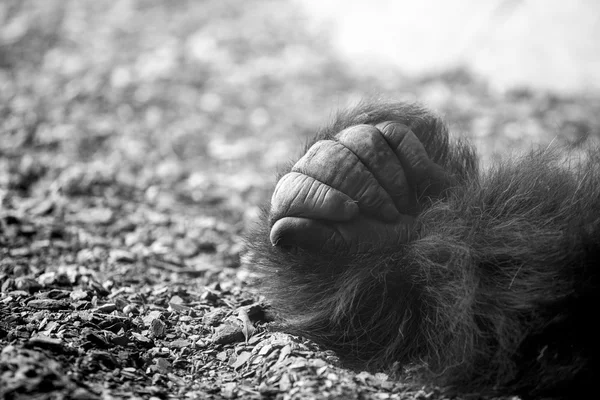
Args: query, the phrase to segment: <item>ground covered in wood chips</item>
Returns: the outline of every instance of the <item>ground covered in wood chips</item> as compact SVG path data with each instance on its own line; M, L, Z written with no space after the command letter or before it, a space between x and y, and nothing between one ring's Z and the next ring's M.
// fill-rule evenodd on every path
M487 162L503 151L558 140L576 147L600 132L599 97L564 97L523 90L498 95L464 71L454 71L414 81L390 70L369 76L351 72L327 42L327 28L308 23L291 1L225 0L187 1L146 0L114 1L4 0L0 4L0 399L279 398L442 399L452 395L435 388L411 388L382 374L348 371L338 365L335 355L301 338L270 329L273 313L256 288L256 276L244 261L244 232L256 219L260 204L268 197L276 166L296 156L305 138L329 119L332 111L367 95L423 102L445 114L454 131L473 137Z

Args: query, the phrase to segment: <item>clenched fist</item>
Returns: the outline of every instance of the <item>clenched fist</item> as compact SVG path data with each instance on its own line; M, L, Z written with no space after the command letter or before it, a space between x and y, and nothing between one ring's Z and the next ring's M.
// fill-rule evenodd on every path
M409 127L397 122L385 122L374 125L356 125L339 132L333 140L322 140L315 143L308 151L278 183L271 200L270 218L271 226L270 238L273 245L285 247L299 247L309 251L359 253L398 246L411 240L415 218L428 201L441 195L451 182L450 175L430 159L423 145Z

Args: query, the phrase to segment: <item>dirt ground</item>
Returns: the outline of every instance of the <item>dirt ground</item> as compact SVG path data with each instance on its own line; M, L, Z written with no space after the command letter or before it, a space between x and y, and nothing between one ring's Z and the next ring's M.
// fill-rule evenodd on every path
M365 97L376 96L424 103L445 115L455 133L470 136L481 149L484 164L493 161L500 153L554 141L576 148L600 136L600 96L560 96L524 88L501 94L491 91L485 82L460 69L414 80L390 70L370 78L354 76L332 50L326 28L308 24L293 2L285 0L123 1L3 0L0 9L0 399L151 399L258 398L291 399L359 398L364 399L443 399L453 395L439 388L413 388L382 373L350 371L337 364L336 355L304 339L271 329L272 311L257 290L251 266L244 263L244 234L255 219L273 184L277 166L297 156L303 142L336 110Z

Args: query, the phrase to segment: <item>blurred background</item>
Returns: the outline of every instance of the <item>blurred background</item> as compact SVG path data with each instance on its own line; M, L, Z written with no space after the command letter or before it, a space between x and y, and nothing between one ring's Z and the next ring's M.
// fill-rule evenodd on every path
M139 188L168 206L175 198L210 207L225 201L243 210L263 199L274 179L272 170L297 156L304 142L339 109L371 96L424 103L446 117L454 133L469 136L479 148L485 164L506 152L523 150L555 141L576 147L598 136L600 129L599 75L600 71L600 4L592 0L552 1L537 0L423 1L351 0L181 0L0 0L0 184L28 189L59 182L106 180Z
M361 70L372 74L367 65L375 60L388 68L396 68L414 76L441 71L451 68L464 67L488 79L495 88L505 90L519 86L567 92L587 92L600 90L600 4L592 0L559 1L555 0L485 0L476 2L465 0L444 1L440 0L405 1L381 0L376 1L354 0L306 0L298 2L317 23L331 25L331 39L338 53L361 65Z

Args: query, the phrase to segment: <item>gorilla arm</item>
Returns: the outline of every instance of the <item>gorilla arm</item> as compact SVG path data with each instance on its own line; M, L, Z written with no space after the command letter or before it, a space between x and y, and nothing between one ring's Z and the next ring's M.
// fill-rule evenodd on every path
M463 142L451 142L441 120L418 106L391 104L365 104L338 117L330 128L320 131L310 149L279 182L261 226L250 241L255 263L265 272L264 288L274 307L284 316L290 329L337 351L339 356L351 365L379 368L397 363L422 365L423 377L466 388L506 384L528 393L541 393L567 380L581 382L598 352L589 335L581 334L574 340L552 324L570 323L570 331L585 320L567 309L584 302L598 306L598 253L600 233L599 158L593 157L571 169L561 166L557 155L551 152L533 154L480 175L474 150Z

